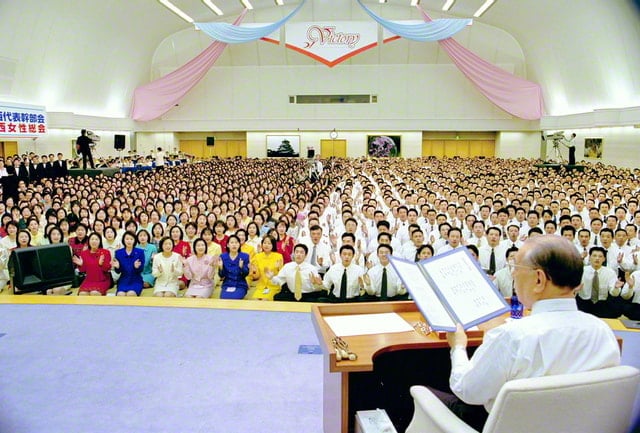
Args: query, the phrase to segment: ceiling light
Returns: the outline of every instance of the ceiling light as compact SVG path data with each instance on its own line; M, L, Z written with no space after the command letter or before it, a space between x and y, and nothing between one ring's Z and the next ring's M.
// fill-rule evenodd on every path
M386 3L387 0L379 0L380 5L381 4Z
M177 15L189 23L193 23L194 21L192 18L181 10L168 0L158 0L158 1Z
M282 0L275 0L275 4L279 6L283 6L284 5L284 1Z
M240 0L240 2L246 9L251 10L253 9L253 7L249 0Z
M442 8L443 11L448 11L452 6L455 1L456 0L446 0L446 1Z
M486 10L494 4L495 0L486 0L484 4L475 12L473 16L477 18L478 17L479 17L486 12Z
M410 6L417 6L420 2L420 0L411 0Z
M223 15L223 13L221 9L217 6L210 0L202 0L204 4L212 10L216 15L221 16Z

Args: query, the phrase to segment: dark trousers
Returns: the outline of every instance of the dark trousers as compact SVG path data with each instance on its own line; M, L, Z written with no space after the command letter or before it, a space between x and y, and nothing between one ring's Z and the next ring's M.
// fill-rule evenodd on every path
M602 318L618 318L622 313L620 298L609 297L605 300L594 303L590 300L584 300L578 296L576 297L577 305L579 310L596 316Z
M640 320L640 304L630 302L625 305L623 313L628 319L635 320Z
M457 417L473 428L478 431L482 431L488 417L488 414L483 405L470 405L461 400L452 393L444 392L433 388L429 388Z
M274 301L300 302L319 302L319 298L325 295L324 291L313 292L309 293L302 293L299 301L295 299L294 293L284 286L279 293L274 296Z
M436 389L446 393L450 393L449 378L451 370L450 349L447 347L438 349L425 349L403 350L381 353L374 358L374 373L380 385L379 396L380 407L385 409L398 432L404 432L412 419L414 407L413 400L410 394L410 387L414 385L421 385ZM475 351L476 347L471 347L467 349L470 356Z
M86 170L87 164L87 158L88 160L90 165L93 170L95 167L92 157L91 150L89 149L84 150L83 148L82 152L83 168L83 170Z

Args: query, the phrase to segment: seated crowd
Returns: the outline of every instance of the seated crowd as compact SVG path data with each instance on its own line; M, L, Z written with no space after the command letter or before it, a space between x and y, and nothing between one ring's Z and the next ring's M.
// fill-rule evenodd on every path
M20 182L16 195L1 198L0 207L0 285L10 284L7 264L11 249L54 243L68 243L73 253L73 263L81 279L78 294L104 295L115 287L116 295L139 296L146 287L156 296L243 299L338 302L406 299L408 294L386 258L390 254L410 260L421 260L458 248L468 247L505 297L511 296L513 283L508 265L525 239L540 233L567 237L582 255L585 267L582 287L576 292L579 308L599 316L640 318L639 226L640 171L587 163L584 171L558 171L535 168L537 161L522 159L445 158L385 159L329 159L319 179L309 180L306 159L221 159L188 164L159 171L120 173L112 177L44 177L32 182ZM67 293L67 288L51 288L48 293Z

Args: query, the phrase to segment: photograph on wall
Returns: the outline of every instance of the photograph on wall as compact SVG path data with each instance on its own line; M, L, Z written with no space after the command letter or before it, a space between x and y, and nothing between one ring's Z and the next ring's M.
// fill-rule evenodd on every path
M400 152L401 136L397 135L369 135L367 139L368 147L368 155L371 157L400 157Z
M585 138L584 155L585 158L600 159L602 158L603 142L602 138Z
M296 135L267 135L267 157L300 157L300 136Z

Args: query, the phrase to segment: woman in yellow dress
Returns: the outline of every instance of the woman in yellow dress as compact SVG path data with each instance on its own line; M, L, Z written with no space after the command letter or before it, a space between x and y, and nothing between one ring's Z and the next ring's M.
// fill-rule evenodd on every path
M262 242L262 251L256 254L251 262L250 269L250 275L256 282L256 287L251 299L264 300L273 300L274 295L280 291L280 286L271 282L270 278L267 274L273 275L278 273L283 265L283 258L281 254L276 251L276 241L272 237L266 236Z

